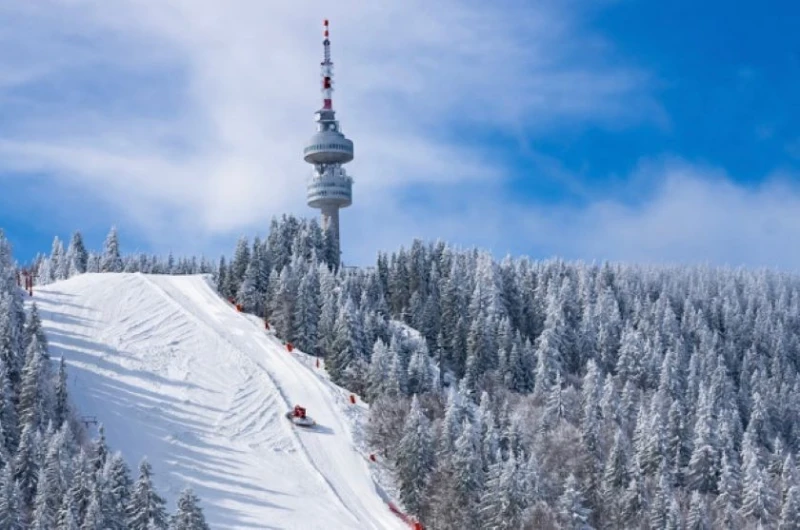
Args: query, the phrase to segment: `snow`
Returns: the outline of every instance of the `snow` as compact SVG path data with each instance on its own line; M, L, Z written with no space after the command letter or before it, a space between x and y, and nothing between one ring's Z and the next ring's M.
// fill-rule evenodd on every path
M141 458L146 455L154 468L154 483L172 510L184 485L195 488L211 528L321 528L398 529L408 527L387 508L388 497L372 476L377 472L365 457L360 430L367 408L363 403L349 404L349 393L331 383L310 357L296 351L289 353L279 339L264 330L261 319L238 313L218 295L204 276L163 276L135 274L85 274L37 289L32 299L39 307L52 357L66 357L71 397L81 415L96 416L104 426L109 446L122 452L134 472ZM318 425L311 430L292 426L283 413L301 403Z

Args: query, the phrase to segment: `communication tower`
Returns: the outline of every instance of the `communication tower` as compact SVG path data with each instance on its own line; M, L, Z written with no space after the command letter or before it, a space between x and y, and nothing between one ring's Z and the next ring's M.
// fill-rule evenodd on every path
M311 208L321 209L322 229L328 231L335 247L335 256L337 267L340 257L339 209L352 205L352 178L346 174L343 164L353 161L354 155L353 142L344 136L332 106L333 79L333 64L331 60L328 19L324 23L324 38L323 42L324 54L321 64L322 90L323 107L314 114L317 125L317 131L308 142L304 150L304 160L314 166L313 173L307 187L307 203Z

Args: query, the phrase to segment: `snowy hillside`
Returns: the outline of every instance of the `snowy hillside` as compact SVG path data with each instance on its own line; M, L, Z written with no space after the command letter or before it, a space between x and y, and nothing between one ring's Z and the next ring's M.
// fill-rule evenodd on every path
M38 303L53 357L65 356L68 364L70 391L82 415L95 415L104 424L109 445L122 451L133 469L145 454L153 465L156 485L172 507L183 486L191 485L201 499L211 528L408 528L388 509L384 493L372 480L370 464L357 448L358 419L364 410L347 402L347 394L320 375L308 358L286 350L279 340L265 332L259 320L236 312L216 294L203 276L155 276L136 274L85 274L38 289L33 299ZM319 425L313 431L292 427L282 415L296 403L304 405Z

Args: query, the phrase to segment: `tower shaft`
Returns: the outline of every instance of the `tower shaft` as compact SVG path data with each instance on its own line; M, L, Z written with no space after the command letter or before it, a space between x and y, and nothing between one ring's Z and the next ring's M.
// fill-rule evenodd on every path
M321 221L322 229L328 233L332 240L335 254L339 257L340 251L339 215L340 208L337 206L326 206L321 209Z

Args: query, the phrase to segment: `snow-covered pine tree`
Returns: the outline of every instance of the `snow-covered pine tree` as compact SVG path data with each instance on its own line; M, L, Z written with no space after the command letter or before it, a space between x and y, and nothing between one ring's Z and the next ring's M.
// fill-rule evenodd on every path
M549 297L547 318L544 330L537 340L537 347L536 351L537 363L536 367L534 395L538 398L542 399L549 395L556 378L556 374L561 371L563 362L562 354L565 347L564 326L565 328L563 309L555 295L551 293Z
M13 463L14 478L19 487L21 495L20 499L24 507L30 507L36 494L40 462L38 458L38 449L37 444L38 440L36 426L32 421L24 424L20 438L20 445L16 453Z
M779 525L779 530L800 530L800 488L797 486L791 486L787 492L781 511Z
M65 491L61 504L57 519L57 530L80 530L80 522L81 518L79 513L79 509L74 498L74 490L70 489Z
M100 272L123 272L123 264L120 252L120 248L117 230L115 226L113 226L110 231L105 240L100 266Z
M13 471L11 466L7 465L0 472L0 528L11 530L22 530L26 528L22 517L22 494L19 487L19 483L15 481Z
M251 313L258 314L262 314L262 303L263 299L257 288L257 280L258 274L257 263L251 260L246 269L243 280L238 291L236 299L238 303L242 305L244 310Z
M53 410L53 424L57 426L62 425L68 419L70 412L66 369L65 358L61 357L59 363L59 369L55 384Z
M270 320L274 326L278 336L284 337L288 340L295 335L295 306L297 302L297 292L298 282L296 277L294 268L289 265L285 265L282 269L275 283L274 297L271 301L270 312Z
M209 528L199 503L200 501L191 488L186 488L182 491L177 503L177 511L171 519L169 526L169 530L208 530Z
M512 452L507 460L503 460L501 454L497 453L488 471L484 490L482 494L479 508L480 518L484 528L491 528L512 530L520 527L523 519L526 502L526 487L524 474L520 469L518 462Z
M88 253L85 247L82 236L81 231L75 231L73 234L69 244L67 252L68 274L69 277L79 274L83 274L87 271L88 263Z
M470 521L476 520L481 491L483 490L485 477L482 469L481 448L481 442L479 434L479 430L474 421L464 420L461 434L455 442L455 451L452 455L453 476L456 498L456 504L460 509L462 516L460 520L464 527L468 526Z
M356 308L351 298L347 297L338 312L333 329L333 340L331 344L331 349L326 359L326 367L334 381L339 381L347 367L359 354L356 338Z
M433 370L431 364L431 359L425 342L421 342L412 354L408 366L407 391L412 394L423 394L432 390L434 386L433 377Z
M106 520L106 516L103 504L103 498L100 486L96 481L93 481L85 516L81 525L81 530L107 530L109 526Z
M48 530L56 526L58 511L58 502L63 493L57 481L58 476L52 476L49 472L49 468L42 466L39 471L39 476L37 482L37 491L34 499L31 530Z
M583 497L577 480L574 474L570 474L565 484L564 491L560 497L558 503L559 516L564 528L571 530L590 530L593 528L589 524L589 519L590 511L586 508Z
M130 471L121 454L117 452L107 459L102 473L103 495L103 504L108 530L127 530L132 491L133 486L130 475Z
M318 323L320 318L321 306L318 270L317 264L312 261L299 283L297 301L294 308L294 324L295 331L294 336L290 340L294 341L302 351L313 354L316 352L318 336Z
M743 483L743 492L742 505L740 512L744 519L751 524L757 524L764 528L770 528L776 521L780 506L776 493L766 472L762 466L756 453L755 443L743 445L743 460L745 464L745 473Z
M129 508L129 524L130 530L166 530L168 526L167 514L165 508L166 501L155 490L152 483L152 469L147 459L143 458L139 466L139 476L132 491Z
M396 467L400 490L400 499L411 513L420 514L424 499L424 492L428 477L434 466L434 449L432 440L430 423L422 410L417 396L413 395L409 412L403 430L403 435L397 448L396 457Z
M40 343L38 338L34 333L26 352L26 361L23 370L19 401L19 419L23 428L30 424L34 431L44 428L51 419L50 408L52 404L50 382L52 377L50 373L50 365L46 358L46 347Z
M698 490L694 490L691 495L690 506L687 522L687 530L711 530L711 521L706 497Z
M227 299L232 296L232 293L228 292L229 283L228 282L228 268L224 254L220 259L217 269L216 276L216 288L217 290L223 298Z

